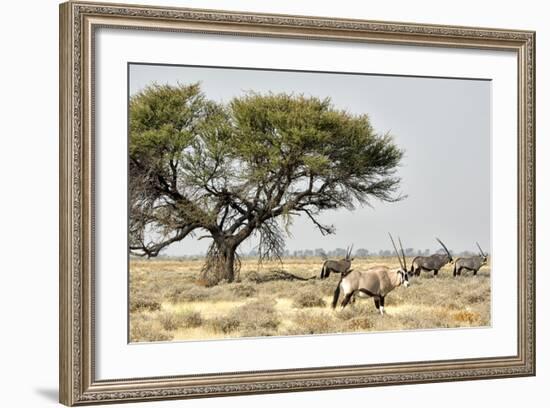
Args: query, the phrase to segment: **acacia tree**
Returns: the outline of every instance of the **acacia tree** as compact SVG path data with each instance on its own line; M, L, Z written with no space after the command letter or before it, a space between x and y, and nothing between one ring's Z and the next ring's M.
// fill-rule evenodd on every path
M398 201L397 189L400 179L394 175L403 153L389 136L375 133L366 115L354 115L335 108L329 100L300 95L248 93L223 105L207 100L197 84L176 86L152 85L130 99L130 251L137 255L155 257L164 248L191 235L212 240L202 274L213 284L222 279L233 281L239 266L237 249L242 242L254 235L259 237L259 258L280 257L284 249L284 232L289 230L293 216L302 215L308 217L322 235L334 233L334 226L321 224L318 216L323 210L343 208L352 209L358 204L367 204L374 198L385 201Z

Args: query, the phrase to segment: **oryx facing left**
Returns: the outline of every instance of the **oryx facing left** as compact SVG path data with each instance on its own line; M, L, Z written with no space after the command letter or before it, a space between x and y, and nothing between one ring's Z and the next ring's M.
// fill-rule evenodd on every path
M342 309L349 303L355 293L361 293L374 298L374 302L376 307L383 316L384 312L384 303L386 295L397 287L402 285L408 288L409 284L409 275L407 271L405 256L400 239L401 257L392 236L389 234L394 248L400 264L400 268L392 270L388 267L384 266L378 266L372 267L364 271L353 270L343 273L333 296L332 308L336 307L341 289L344 295L341 305Z

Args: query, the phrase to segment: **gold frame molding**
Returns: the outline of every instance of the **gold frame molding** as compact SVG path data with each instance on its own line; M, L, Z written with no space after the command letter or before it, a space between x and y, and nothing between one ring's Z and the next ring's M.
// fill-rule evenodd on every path
M527 31L297 16L243 13L239 12L79 2L71 2L60 4L60 330L59 335L60 371L60 402L67 405L155 400L329 389L384 385L527 376L535 375L535 32ZM514 51L517 55L518 73L518 287L518 347L516 355L486 358L371 365L329 367L238 373L102 380L96 380L94 373L94 269L93 224L94 202L93 156L94 136L93 118L94 32L99 27L130 29L210 33L234 35L367 42L404 45L421 45Z

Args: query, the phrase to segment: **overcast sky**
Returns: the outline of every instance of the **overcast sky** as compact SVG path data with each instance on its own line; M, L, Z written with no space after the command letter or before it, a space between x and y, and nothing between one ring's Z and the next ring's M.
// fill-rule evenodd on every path
M475 250L475 241L479 242L485 251L490 251L490 204L491 82L484 80L384 76L361 74L322 73L147 65L131 64L129 84L131 95L152 83L169 84L200 82L202 90L208 98L224 103L247 91L300 93L323 98L329 96L336 108L357 114L368 114L375 129L380 133L390 132L398 146L406 151L398 174L402 179L400 190L408 198L398 203L373 202L373 207L360 207L355 210L325 211L319 220L336 227L336 235L322 236L305 217L296 218L287 241L288 250L322 248L329 250L351 244L374 251L391 248L387 231L400 236L404 246L419 249L436 249L435 235L439 237L454 251ZM209 241L188 238L169 247L164 253L168 255L186 255L204 253ZM242 250L247 252L257 244L253 240L242 244Z

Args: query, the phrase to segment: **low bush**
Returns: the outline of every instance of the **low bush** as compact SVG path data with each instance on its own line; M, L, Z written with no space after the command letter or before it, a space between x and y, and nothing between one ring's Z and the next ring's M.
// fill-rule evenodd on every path
M342 325L328 313L313 313L301 311L294 315L292 319L293 325L285 334L289 335L310 334L314 334L331 333L341 331Z
M480 317L478 313L475 313L467 310L463 310L461 311L453 314L452 316L456 322L465 323L472 324L480 320L479 317Z
M373 307L371 308L361 300L357 300L355 304L350 305L343 309L337 309L336 315L338 319L346 321L349 320L366 317L374 313L376 313L376 309Z
M191 285L186 287L179 287L175 288L167 294L168 299L174 303L189 302L212 300L212 297L219 291L218 287L209 288L203 286Z
M131 291L130 296L130 312L147 311L156 311L161 309L161 303L159 298L151 294L147 294L143 292L137 291Z
M187 311L182 313L182 322L183 320L184 327L191 328L199 327L203 324L204 320L200 312L194 311Z
M293 299L293 306L298 308L326 307L326 302L320 295L315 292L302 290L295 295Z
M233 316L222 316L216 317L208 320L208 325L215 331L227 334L231 333L235 331L239 328L240 322L238 319Z
M355 331L365 331L373 328L373 323L368 317L364 316L362 317L355 317L348 320L345 325L348 330Z
M210 324L213 329L225 333L229 333L238 330L243 337L256 336L267 336L275 334L280 323L280 318L275 308L275 301L272 299L265 299L252 301L233 309L228 315L211 320Z
M230 291L238 298L245 298L254 297L258 292L256 285L254 285L243 283L236 283L238 284L231 285Z
M130 323L130 342L143 342L166 341L172 340L173 336L164 329L159 322L154 320L149 317L138 314L132 316Z
M203 322L200 312L192 311L184 311L178 312L164 311L159 314L158 319L164 329L168 331L172 331L183 328L192 328L201 326Z
M257 332L261 332L265 335L273 334L277 329L280 323L280 318L275 308L276 302L272 299L264 299L249 302L232 310L229 315L233 319L239 319L239 328L243 331L245 335L253 335Z

